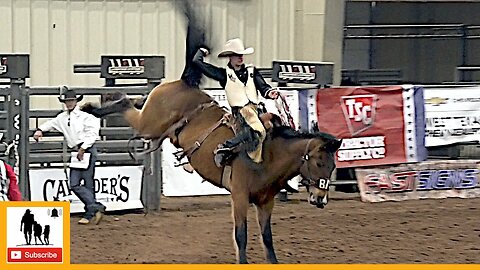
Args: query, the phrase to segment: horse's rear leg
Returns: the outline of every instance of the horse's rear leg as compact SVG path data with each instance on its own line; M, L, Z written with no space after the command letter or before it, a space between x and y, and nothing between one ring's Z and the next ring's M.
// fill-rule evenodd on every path
M235 196L232 191L232 207L234 222L234 239L236 244L237 262L243 264L249 263L248 262L246 254L247 238L247 216L249 204L248 199L248 195L242 196Z
M274 200L272 198L268 203L261 205L256 205L257 211L257 218L259 226L261 231L262 239L265 250L266 255L266 259L271 263L278 263L273 246L273 242L271 226L271 216L274 204Z
M140 98L135 100L133 104L136 109L141 110L146 102L146 101L148 97L148 95L145 95Z
M125 97L124 97L119 100L114 101L103 107L97 108L99 107L94 107L92 104L88 103L82 107L82 111L84 111L93 115L100 118L113 113L120 113L125 111L132 107L132 105L129 99Z

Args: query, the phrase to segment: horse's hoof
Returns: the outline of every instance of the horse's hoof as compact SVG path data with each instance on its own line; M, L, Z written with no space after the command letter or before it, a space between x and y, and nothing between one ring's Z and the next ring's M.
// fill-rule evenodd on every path
M190 163L186 163L188 164L183 165L183 169L187 172L189 173L193 173L194 172L194 168L192 167Z
M288 200L288 196L287 192L283 192L281 191L278 196L278 197L281 202L287 202Z

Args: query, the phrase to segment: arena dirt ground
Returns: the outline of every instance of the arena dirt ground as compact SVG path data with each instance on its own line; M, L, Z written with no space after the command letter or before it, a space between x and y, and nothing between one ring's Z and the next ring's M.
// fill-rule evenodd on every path
M459 199L455 198L377 203L361 203L358 197L335 195L324 210L317 209L307 204L305 192L290 196L287 203L277 200L272 218L274 241L278 259L282 263L440 263L480 263L480 199ZM78 216L71 216L71 263L93 263L121 264L130 263L224 263L229 264L235 262L232 234L232 225L229 196L204 196L200 197L161 198L161 211L145 215L141 213L131 213L120 215L108 214L100 225L77 225ZM263 250L258 238L259 233L255 218L255 210L252 205L249 212L248 258L250 263L265 263Z

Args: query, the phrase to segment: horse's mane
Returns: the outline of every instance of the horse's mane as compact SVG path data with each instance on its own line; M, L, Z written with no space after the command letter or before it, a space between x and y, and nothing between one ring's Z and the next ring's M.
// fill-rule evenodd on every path
M295 139L293 138L303 139L320 138L324 139L328 141L333 140L337 139L336 138L330 134L321 132L308 133L295 130L292 128L288 126L275 126L273 129L272 134L272 138L276 138L278 137L288 139Z

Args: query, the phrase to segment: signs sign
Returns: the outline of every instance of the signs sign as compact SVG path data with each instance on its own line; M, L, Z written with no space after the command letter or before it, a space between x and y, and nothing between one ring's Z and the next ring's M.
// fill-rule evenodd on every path
M448 160L446 161L431 161L414 164L404 164L396 166L386 167L387 166L363 169L362 168L356 169L356 173L362 201L370 202L397 201L416 199L458 197L465 198L480 197L480 191L479 177L480 167L480 162L469 160Z

